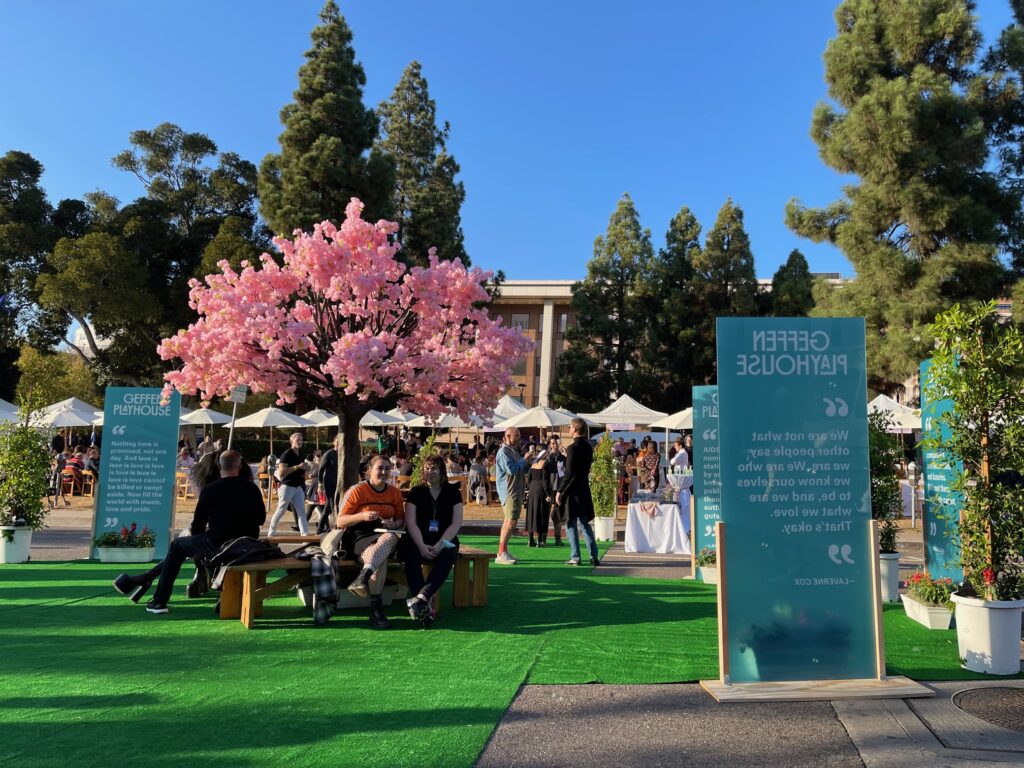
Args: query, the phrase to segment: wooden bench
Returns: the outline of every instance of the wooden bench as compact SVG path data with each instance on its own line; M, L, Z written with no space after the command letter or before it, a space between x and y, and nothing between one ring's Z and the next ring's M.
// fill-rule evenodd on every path
M309 577L310 561L288 557L284 558L228 567L222 586L219 615L221 619L238 619L251 630L255 618L261 616L264 600L296 586ZM497 555L475 547L462 545L453 569L452 605L457 608L486 606L488 598L489 564ZM388 578L400 584L406 584L404 569L390 567ZM290 572L268 583L268 574L279 569ZM274 542L297 538L317 540L317 537L282 536L273 538ZM359 564L352 560L342 560L340 566L356 568ZM432 565L426 562L423 567L425 577Z

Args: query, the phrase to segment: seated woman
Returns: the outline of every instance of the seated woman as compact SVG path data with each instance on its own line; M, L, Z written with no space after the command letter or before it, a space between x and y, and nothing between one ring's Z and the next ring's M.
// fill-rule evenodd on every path
M195 463L195 461L192 456L187 447L182 447L179 452L176 459L176 469L179 471L188 472Z
M421 469L422 482L409 492L405 507L408 530L403 553L407 581L410 591L416 594L406 602L410 616L428 626L434 621L429 607L431 600L445 582L457 559L459 547L457 535L463 520L463 503L458 487L448 482L445 461L438 456L429 456L424 459ZM424 582L421 565L425 562L433 563L429 576Z
M397 546L399 535L390 532L378 533L375 528L400 529L404 524L404 503L401 492L396 486L389 484L390 462L381 456L375 456L369 463L366 474L366 480L350 488L343 499L336 523L337 527L345 530L343 548L357 557L363 563L363 568L355 580L348 586L348 590L359 597L370 597L370 625L381 630L392 625L383 612L381 596L387 575L387 560Z

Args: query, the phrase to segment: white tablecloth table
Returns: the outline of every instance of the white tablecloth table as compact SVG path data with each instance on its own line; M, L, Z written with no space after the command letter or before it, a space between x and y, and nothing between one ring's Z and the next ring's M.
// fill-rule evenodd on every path
M682 504L651 502L631 502L628 507L625 536L625 551L630 553L645 552L656 553L691 554L689 539L689 491L683 489L680 500ZM652 518L647 510L655 506L657 510Z

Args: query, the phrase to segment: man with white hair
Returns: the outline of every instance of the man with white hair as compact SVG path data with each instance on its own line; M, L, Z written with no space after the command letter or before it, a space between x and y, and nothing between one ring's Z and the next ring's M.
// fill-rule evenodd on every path
M505 430L502 444L496 456L496 486L504 517L499 540L499 548L496 564L513 565L518 561L508 551L508 542L520 516L525 494L525 478L536 452L536 447L531 447L524 458L517 450L520 438L520 433L517 427L510 427Z

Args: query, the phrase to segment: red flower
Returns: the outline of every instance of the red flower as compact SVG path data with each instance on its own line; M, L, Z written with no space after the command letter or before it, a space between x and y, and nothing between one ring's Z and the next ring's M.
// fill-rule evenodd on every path
M132 532L133 534L136 530L136 526L137 527L135 522L133 522L130 527L131 534Z
M991 585L996 582L996 578L995 573L992 568L986 568L983 572L983 578L986 585Z
M129 534L129 530L127 527L123 527L120 532L120 536L125 539Z

